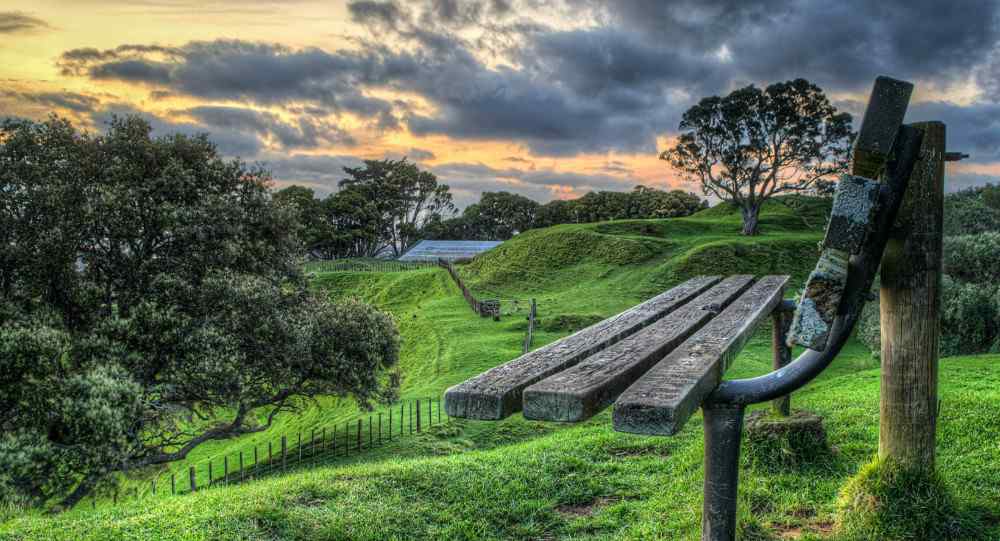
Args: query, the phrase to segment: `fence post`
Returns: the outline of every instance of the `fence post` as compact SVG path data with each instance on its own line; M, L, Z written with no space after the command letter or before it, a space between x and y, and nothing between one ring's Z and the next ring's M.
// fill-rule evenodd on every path
M254 445L254 469L256 472L258 461L258 451L256 443Z
M441 410L440 397L436 397L437 411L437 420L440 425L441 422Z
M372 416L370 414L369 418L368 423L369 445L369 449L372 448L373 444L373 425Z
M378 414L378 445L382 445L383 441L382 440L382 414L380 411Z
M228 455L224 455L224 471L223 482L224 484L228 484L228 475L229 471L228 464Z
M388 441L392 442L392 415L393 409L390 407L388 411Z
M157 495L156 494L156 479L153 479L151 482L151 491L153 496Z
M337 447L337 428L336 423L333 427L333 431L331 440L332 444L332 455L336 455L337 450L336 445Z
M286 469L287 465L287 440L285 435L281 435L281 456L282 470Z
M326 428L322 426L321 431L321 445L320 443L321 450L325 451L327 447L326 432Z
M244 462L243 451L239 451L239 474L241 483L244 479Z
M413 403L411 400L408 405L408 415L409 433L412 434L413 432Z
M176 493L176 487L175 474L171 473L170 477L171 487L171 495L175 495Z
M428 400L427 412L428 416L428 426L432 426L433 424L433 410L432 401L433 399L429 397Z
M208 465L208 485L210 488L213 484L213 476L212 461L210 458Z
M420 403L420 399L416 399L416 430L419 434L421 430L421 424Z
M356 437L357 441L357 449L359 453L362 448L362 419L359 418L357 421L357 433Z
M189 480L190 492L195 492L197 488L196 485L196 480L195 467L190 465L189 470Z
M400 416L399 421L400 425L399 434L401 438L404 434L404 417L405 403L401 403L400 408Z
M302 435L300 430L297 435L298 460L300 463L302 459Z

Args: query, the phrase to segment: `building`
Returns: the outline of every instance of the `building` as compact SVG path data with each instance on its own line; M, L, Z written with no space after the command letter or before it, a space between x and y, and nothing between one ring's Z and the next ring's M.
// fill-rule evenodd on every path
M450 261L470 259L481 253L498 246L503 241L459 241L437 240L424 240L418 242L399 258L399 261L435 261L439 258Z

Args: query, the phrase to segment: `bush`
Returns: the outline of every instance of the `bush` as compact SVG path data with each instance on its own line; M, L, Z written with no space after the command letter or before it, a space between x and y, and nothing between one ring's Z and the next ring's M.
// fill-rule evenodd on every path
M1000 210L991 207L983 199L978 190L968 190L954 194L950 194L945 197L944 208L944 235L961 235L976 234L991 231L1000 231Z
M997 321L1000 310L1000 297L996 286L989 284L978 284L959 281L945 275L942 281L941 329L940 351L942 356L948 356L981 353L1000 350L1000 326ZM856 328L856 337L877 356L880 350L880 326L878 301L872 301L867 304Z
M1000 233L996 232L983 232L985 233L948 237L944 238L944 270L946 274L967 282L990 284L1000 283Z

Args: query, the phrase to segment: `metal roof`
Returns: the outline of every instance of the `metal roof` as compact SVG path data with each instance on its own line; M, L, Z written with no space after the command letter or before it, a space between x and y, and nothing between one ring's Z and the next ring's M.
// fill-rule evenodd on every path
M456 241L434 240L424 240L419 242L407 251L404 255L399 258L400 261L418 261L435 260L439 258L451 261L471 258L502 243L502 241Z

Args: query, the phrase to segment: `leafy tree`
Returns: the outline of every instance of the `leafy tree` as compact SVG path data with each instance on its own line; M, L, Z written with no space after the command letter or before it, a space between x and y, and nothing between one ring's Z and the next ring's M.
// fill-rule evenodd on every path
M752 85L736 90L724 97L706 97L686 112L680 124L681 134L673 147L663 152L660 157L692 181L700 183L704 193L737 205L743 214L743 235L758 234L759 212L765 200L779 193L806 191L818 181L846 170L852 138L850 114L837 112L820 88L802 78L791 81L773 84L762 90Z
M438 184L436 176L429 172L420 170L417 166L405 159L399 160L365 160L363 168L343 168L348 177L340 182L341 191L365 205L365 214L375 219L371 227L377 234L383 245L365 255L376 256L381 250L388 249L396 256L402 255L418 238L420 230L436 216L442 217L456 212L448 185Z
M707 207L707 201L703 200L694 194L680 190L663 191L641 185L637 185L632 192L632 218L667 218L687 216Z
M540 206L536 214L536 219L534 227L538 228L545 227L566 223L577 223L580 221L574 200L554 200Z
M325 215L323 201L315 197L315 192L311 189L294 185L285 188L274 193L273 198L275 202L289 207L295 215L295 224L307 251L330 257L329 248L333 234L332 226Z
M389 371L398 358L398 334L391 317L357 301L337 304L311 294L297 261L301 248L289 226L298 210L270 198L268 173L237 161L223 162L207 138L176 135L151 138L149 125L138 117L115 118L104 135L81 134L67 121L54 117L43 123L9 119L0 125L0 409L0 499L38 505L71 506L116 473L159 466L185 457L201 443L265 430L278 415L317 395L353 396L361 405L393 396L399 380Z

